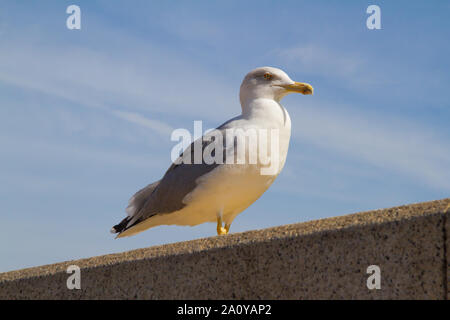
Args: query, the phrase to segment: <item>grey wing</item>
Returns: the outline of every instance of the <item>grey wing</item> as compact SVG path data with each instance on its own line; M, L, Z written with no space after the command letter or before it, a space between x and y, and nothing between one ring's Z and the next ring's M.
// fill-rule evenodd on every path
M129 217L132 217L143 208L146 202L150 197L160 182L161 181L157 181L155 182L150 184L137 192L130 198L128 206L126 209L126 211Z
M225 131L229 124L241 117L235 117L220 126L208 134L214 136L214 132L219 132L222 137L222 141L213 138L208 140L203 137L193 142L168 169L162 179L148 186L137 193L131 198L127 211L129 216L122 221L124 225L119 232L122 232L157 214L165 214L180 210L187 205L183 201L186 195L193 191L197 185L197 179L213 170L220 165L216 162L212 163L206 163L203 158L199 159L201 163L194 163L195 155L195 144L201 143L202 156L207 147L217 150L221 147L222 163L224 163L228 151L234 152L234 148L235 140L232 144L232 149L227 149L231 146L227 144ZM191 161L185 161L188 155ZM215 146L210 146L212 142Z
M199 163L194 163L195 153L195 143L201 143L201 148L202 154L208 146L215 152L218 148L222 148L222 164L225 159L227 145L225 139L225 133L222 126L214 131L219 131L223 138L221 142L214 139L204 141L203 137L193 142L171 166L167 171L141 209L134 216L130 221L127 227L128 228L141 222L156 214L165 214L180 210L187 205L183 201L186 195L193 191L196 187L198 178L210 172L221 164L216 162L210 163L206 163L202 156ZM216 145L210 146L211 142ZM190 160L186 161L188 155Z

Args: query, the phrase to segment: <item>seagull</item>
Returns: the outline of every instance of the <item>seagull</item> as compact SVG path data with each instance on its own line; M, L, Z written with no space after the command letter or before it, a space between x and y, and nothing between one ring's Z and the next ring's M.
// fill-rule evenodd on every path
M236 216L258 199L270 186L281 171L286 160L291 132L291 121L287 110L280 104L280 100L289 93L301 93L305 95L313 95L313 89L310 84L293 81L283 70L272 67L259 67L249 72L241 83L239 95L242 111L241 115L229 120L214 130L193 142L172 164L161 179L148 185L132 196L126 209L127 215L121 222L111 228L111 232L117 234L116 238L131 236L153 227L161 225L177 225L192 226L208 222L217 222L217 235L224 235L228 233L232 222ZM250 161L252 150L249 142L240 149L238 141L247 141L245 134L252 130L256 132L275 132L272 140L258 136L255 141L258 147L266 146L269 162L257 157L256 161ZM200 146L202 152L209 148L214 150L209 155L217 156L213 162L204 160L192 161L196 146ZM269 163L274 170L263 173L263 169L268 167ZM244 156L238 162L239 150L244 150ZM227 135L229 131L235 135Z

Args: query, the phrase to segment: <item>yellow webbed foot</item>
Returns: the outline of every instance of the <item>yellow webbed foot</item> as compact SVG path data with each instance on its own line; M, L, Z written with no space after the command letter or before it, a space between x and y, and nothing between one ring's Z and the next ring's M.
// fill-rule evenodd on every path
M226 224L224 228L222 225L222 220L221 216L218 216L217 221L217 234L220 235L226 235L228 233L230 226L231 225Z
M224 235L228 233L228 231L223 227L218 227L217 230L217 234L220 235Z

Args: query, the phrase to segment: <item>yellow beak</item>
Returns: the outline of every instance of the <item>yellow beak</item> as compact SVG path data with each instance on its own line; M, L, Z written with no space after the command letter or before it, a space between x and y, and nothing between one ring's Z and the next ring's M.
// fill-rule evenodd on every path
M312 95L313 93L313 87L309 84L308 83L294 82L294 84L286 85L282 85L283 88L290 92L296 92L301 93L305 95Z

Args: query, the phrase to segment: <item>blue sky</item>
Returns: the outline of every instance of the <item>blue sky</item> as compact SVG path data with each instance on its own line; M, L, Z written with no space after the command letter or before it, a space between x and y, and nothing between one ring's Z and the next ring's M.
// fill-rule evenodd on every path
M234 220L231 231L238 232L374 209L448 197L450 193L450 20L450 3L446 1L417 2L403 1L291 1L57 1L0 1L0 210L2 229L0 236L0 272L10 270L215 235L215 224L205 224L194 227L160 226L130 238L114 240L108 229L122 218L129 198L135 191L162 176L170 164L170 150L176 143L169 140L173 128L193 129L193 120L203 120L204 128L211 128L240 113L238 90L243 76L253 68L266 65L282 68L295 80L311 83L315 89L314 96L290 95L282 101L292 117L293 130L288 159L283 172L265 195ZM80 5L82 14L82 30L67 30L65 9L72 4ZM368 30L366 9L369 4L380 5L382 30Z

